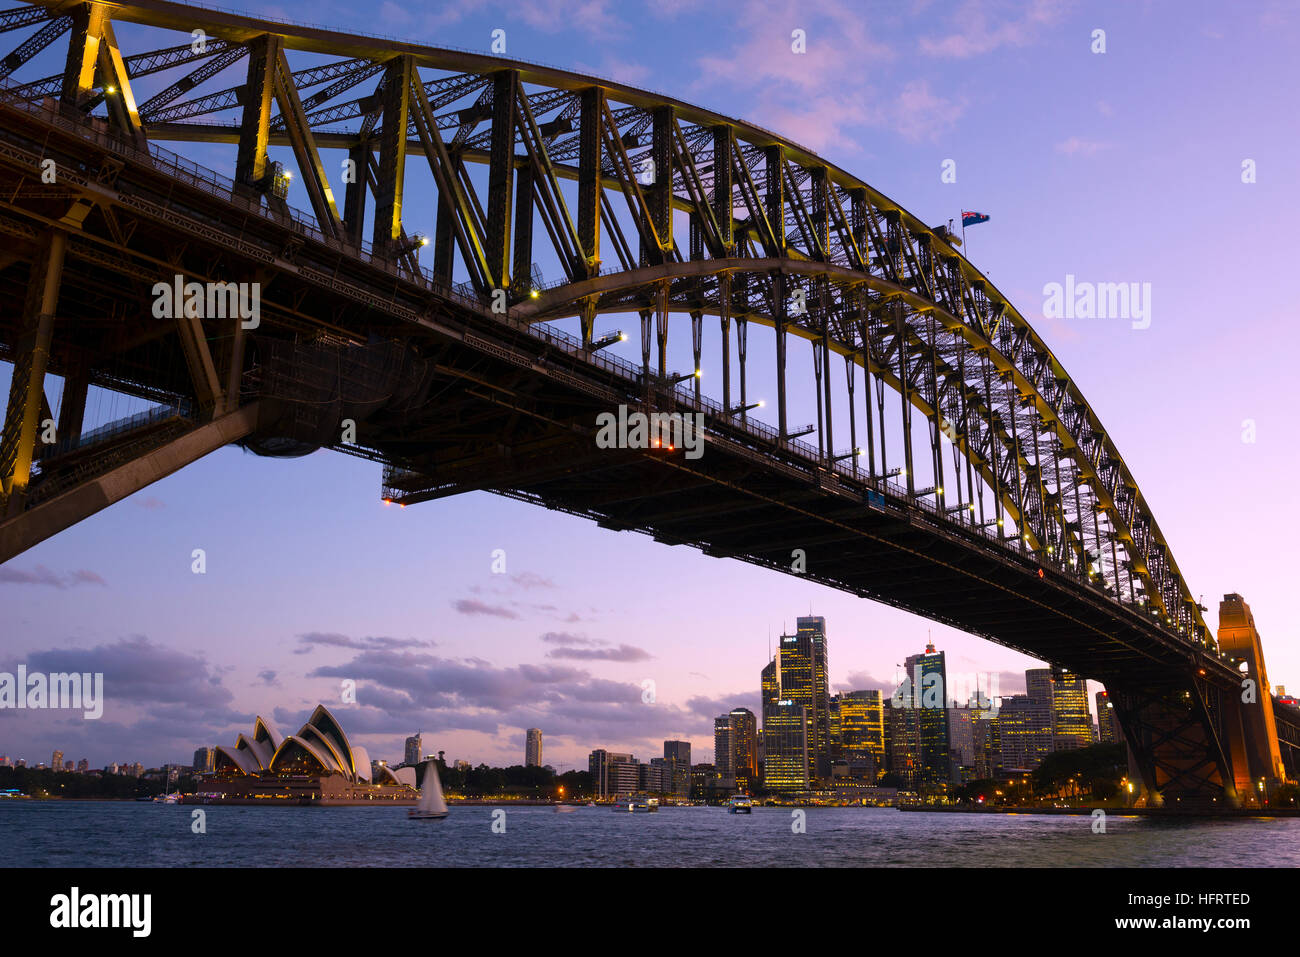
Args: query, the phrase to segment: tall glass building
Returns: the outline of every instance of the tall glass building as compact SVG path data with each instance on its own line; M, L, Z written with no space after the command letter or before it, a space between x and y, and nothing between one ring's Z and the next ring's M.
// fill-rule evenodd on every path
M807 722L806 743L809 764L807 776L811 779L829 780L831 776L832 748L827 648L824 617L802 617L797 619L796 634L782 636L776 658L763 672L764 731L766 736L768 713L782 700L793 702L803 707ZM771 753L771 744L767 741L768 757Z
M1116 712L1105 689L1096 693L1097 720L1100 743L1123 743L1125 739L1119 726Z
M745 708L735 708L729 714L731 723L733 754L733 770L737 786L745 794L751 793L758 780L757 723L754 713Z
M1070 750L1089 747L1094 743L1091 716L1088 705L1086 679L1067 671L1059 671L1052 678L1053 746L1055 750Z
M881 691L864 690L848 692L839 696L839 751L841 759L848 763L850 777L861 778L871 776L885 767L885 734Z
M769 791L806 791L810 784L809 774L808 719L806 709L803 705L789 698L782 698L775 702L769 714L765 715L764 734L766 749L764 772L764 784Z
M925 653L908 656L905 660L906 674L912 686L911 703L916 711L920 751L917 778L917 785L946 783L950 776L949 753L951 749L946 697L947 693L946 666L944 652L936 651L933 643L928 643Z

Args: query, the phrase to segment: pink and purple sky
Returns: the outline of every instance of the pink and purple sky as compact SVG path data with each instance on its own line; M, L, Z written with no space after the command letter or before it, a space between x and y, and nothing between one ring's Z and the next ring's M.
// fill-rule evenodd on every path
M1300 689L1300 647L1288 608L1297 518L1282 499L1299 459L1287 416L1297 391L1286 331L1297 322L1294 278L1300 255L1300 138L1295 127L1300 11L1291 3L919 3L710 3L517 0L443 5L434 13L388 1L362 10L341 0L262 7L225 0L227 7L487 53L493 29L507 30L508 53L653 89L789 135L935 224L977 209L992 219L968 231L967 253L1034 325L1092 403L1140 484L1213 628L1222 593L1241 592L1256 613L1272 681ZM379 504L380 467L331 452L280 462L225 449L0 566L0 669L105 671L108 702L99 722L57 713L0 712L0 753L38 763L58 747L71 759L188 762L196 746L230 742L262 712L291 732L322 701L372 756L400 760L403 736L422 729L427 748L478 763L522 764L525 727L543 728L547 764L582 767L594 746L657 757L665 737L692 740L695 761L712 759L712 717L737 705L757 710L759 677L771 641L809 612L827 617L832 685L841 690L890 685L896 664L934 638L952 673L999 673L1002 694L1023 690L1023 669L1040 664L1000 646L813 584L480 493L399 510ZM1127 320L1043 318L1044 284L1077 280L1151 283L1151 327L1135 330ZM407 195L408 232L431 230L431 206ZM216 148L179 148L217 169L229 159ZM341 678L357 681L357 705L338 705ZM207 574L191 574L192 549L206 550ZM89 414L107 419L121 411L101 397ZM807 53L791 53L793 30L806 31ZM493 550L506 551L506 574L492 574ZM940 182L947 159L956 161L957 183ZM1106 53L1091 53L1096 29L1105 30ZM1242 182L1244 161L1254 160L1256 182ZM655 702L643 702L644 680L655 682Z

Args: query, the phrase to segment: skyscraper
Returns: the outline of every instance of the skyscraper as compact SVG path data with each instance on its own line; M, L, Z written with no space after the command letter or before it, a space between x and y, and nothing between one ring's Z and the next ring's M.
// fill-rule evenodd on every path
M770 791L799 791L808 789L810 782L808 770L809 766L808 728L810 724L805 707L792 699L782 698L773 705L770 714L765 716L764 733L766 752L764 771L764 784Z
M912 690L911 703L917 712L917 723L920 749L917 784L941 784L949 780L949 752L951 748L946 701L947 688L945 654L935 650L933 643L928 643L924 653L908 656L905 660L906 674Z
M200 773L211 773L215 768L215 749L211 747L201 747L194 752L193 764L192 767L195 772Z
M532 767L541 767L543 750L542 730L536 728L529 728L526 732L525 766Z
M60 750L54 750L52 755L51 768L56 771L61 771L63 768L63 752Z
M724 782L733 783L735 778L734 763L734 749L731 718L729 714L724 714L715 718L714 725L715 767L720 777Z
M743 793L750 794L758 782L757 726L755 715L746 708L735 708L730 713L732 731L733 771L738 789Z
M1003 696L994 725L995 744L998 756L997 764L1004 769L1034 769L1052 749L1051 701L1024 695Z
M405 738L405 764L409 766L419 765L422 755L422 733L417 733L416 735Z
M665 792L670 793L679 798L685 798L689 796L691 780L691 746L689 741L667 740L664 743Z
M902 780L906 787L914 789L921 780L921 769L920 710L909 703L905 706L894 706L893 701L884 701L883 706L886 733L888 770Z
M809 763L807 778L828 780L831 775L830 696L828 682L828 659L824 617L800 617L795 635L782 635L776 657L762 672L762 690L765 760L771 760L773 744L768 735L769 721L778 715L784 742L790 745L789 729L784 726L790 716L789 705L780 702L792 702L802 707L808 724L802 749L806 748Z
M832 753L828 653L825 618L820 616L798 617L796 636L799 640L795 660L801 660L806 654L810 669L806 691L800 679L789 685L783 683L782 696L798 701L803 700L808 711L809 723L809 777L828 781L831 776Z
M847 762L850 776L856 778L873 778L876 771L884 769L885 760L884 724L881 692L865 690L848 692L839 697L840 729L840 756Z
M1076 674L1062 670L1053 675L1052 696L1053 750L1071 750L1089 747L1093 742L1092 724L1087 699L1086 679Z
M691 745L689 741L671 740L664 740L664 760L675 761L689 766L691 758Z
M1097 711L1099 739L1101 743L1124 743L1124 738L1118 722L1117 714L1105 689L1097 692L1095 698Z

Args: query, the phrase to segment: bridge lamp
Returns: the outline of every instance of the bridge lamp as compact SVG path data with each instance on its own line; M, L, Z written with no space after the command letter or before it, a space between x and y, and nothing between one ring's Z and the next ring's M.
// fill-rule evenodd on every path
M536 299L540 297L540 292L536 289L532 289L530 292L530 298Z
M743 415L747 412L754 409L760 408L764 406L764 400L759 400L753 403L740 405L728 410L727 414L730 416Z
M591 344L590 351L594 352L612 345L619 342L626 341L627 337L625 333L620 331L606 334L595 340Z
M839 455L834 457L833 461L839 461L852 458L861 457L865 452L860 448L855 448L853 451Z
M117 91L117 87L111 84L105 87L105 94L115 94Z
M670 383L674 385L693 379L699 379L703 376L701 370L698 369L691 373L683 374L670 377Z

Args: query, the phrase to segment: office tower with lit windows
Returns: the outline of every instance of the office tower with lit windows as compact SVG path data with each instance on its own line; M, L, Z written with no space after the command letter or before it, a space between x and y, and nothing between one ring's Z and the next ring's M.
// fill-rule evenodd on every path
M886 700L883 704L888 748L887 757L889 772L897 776L908 789L914 788L923 782L920 725L920 710L907 701L905 706L896 706L892 700Z
M1089 747L1094 743L1092 724L1087 697L1086 678L1062 669L1053 675L1052 696L1053 750L1074 750Z
M688 797L690 792L691 757L691 742L676 740L665 740L664 745L664 756L662 760L665 777L664 788L665 792L684 799Z
M1095 699L1097 711L1097 724L1100 743L1124 743L1123 733L1119 726L1117 714L1105 689L1096 693Z
M715 718L714 723L715 767L721 779L725 782L734 782L734 750L731 719L729 714L724 714Z
M995 732L998 757L997 763L1003 770L1020 769L1033 770L1053 749L1051 699L1045 700L1027 695L1003 696L995 722Z
M633 756L626 753L613 753L603 749L590 751L588 769L592 777L592 787L598 797L611 796L617 793L620 783L627 788L621 793L630 793L636 790L638 774ZM631 786L627 787L629 776L632 782ZM629 773L627 767L632 769Z
M414 766L420 763L422 755L422 733L418 733L405 739L405 759L404 763L409 766Z
M735 708L730 712L732 749L732 767L737 787L742 793L750 794L759 781L758 774L757 720L753 712L746 708Z
M543 741L542 731L537 728L526 729L525 766L530 767L542 767Z
M950 772L949 755L951 748L946 701L947 688L945 654L935 650L933 643L928 643L924 653L908 656L905 660L906 673L912 692L910 703L917 713L916 720L920 746L917 779L917 785L938 785L948 781Z
M793 700L784 698L777 701L765 723L764 734L766 749L764 772L764 786L773 792L806 790L810 787L808 729L810 724L805 706Z
M975 757L975 734L976 712L967 707L949 707L947 717L951 750L950 755L951 769L949 779L953 783L974 779Z
M87 758L83 758L78 761L76 768L78 773L85 773L89 771L89 763Z
M52 755L51 768L56 771L61 771L63 767L63 752L59 750L55 750Z
M847 763L850 777L857 779L873 779L877 771L883 771L885 750L882 698L880 691L851 691L838 696L840 733L839 756Z
M1026 686L1026 695L1030 698L1043 703L1050 709L1053 698L1053 689L1052 670L1048 668L1038 668L1025 670Z

